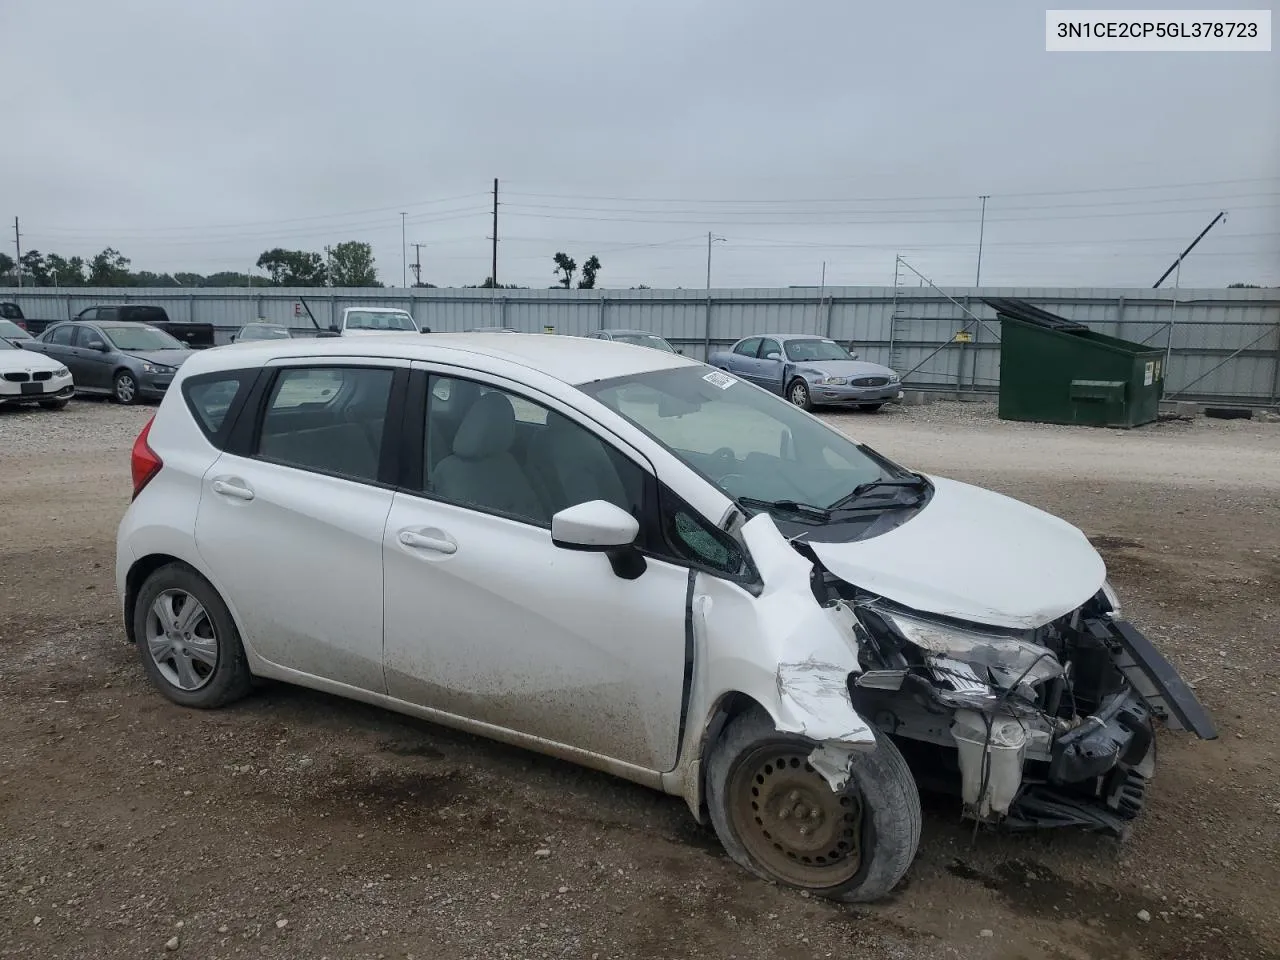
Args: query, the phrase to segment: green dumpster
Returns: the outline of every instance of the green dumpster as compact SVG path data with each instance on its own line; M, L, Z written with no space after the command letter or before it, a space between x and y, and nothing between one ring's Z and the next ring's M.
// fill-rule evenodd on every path
M1131 428L1156 420L1163 384L1164 350L1096 333L1086 326L1055 315L1018 299L992 298L983 301L995 309L1001 324L999 418L1009 420Z

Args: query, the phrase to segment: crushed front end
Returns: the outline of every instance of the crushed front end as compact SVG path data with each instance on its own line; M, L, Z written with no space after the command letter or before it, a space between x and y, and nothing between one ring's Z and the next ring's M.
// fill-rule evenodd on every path
M860 672L849 679L853 705L866 720L893 737L923 788L960 793L966 816L1015 829L1073 826L1124 836L1142 808L1145 788L1155 769L1154 719L1209 740L1217 737L1211 720L1171 665L1133 625L1119 618L1119 603L1108 585L1073 612L1034 630L1002 630L912 611L860 591L821 571L815 573L815 592L846 601L856 610Z

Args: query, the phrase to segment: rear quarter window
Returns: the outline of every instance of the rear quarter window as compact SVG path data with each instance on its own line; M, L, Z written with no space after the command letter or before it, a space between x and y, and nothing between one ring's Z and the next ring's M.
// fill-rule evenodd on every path
M254 379L254 371L221 372L200 375L187 379L183 385L184 398L198 426L211 443L221 449L234 418L233 414L238 408Z

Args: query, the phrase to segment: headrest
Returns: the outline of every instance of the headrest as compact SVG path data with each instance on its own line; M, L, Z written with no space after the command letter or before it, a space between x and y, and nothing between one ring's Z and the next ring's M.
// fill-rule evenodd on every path
M453 454L467 460L477 460L508 452L515 438L515 420L513 408L505 393L491 392L483 395L472 405L461 423L453 440Z

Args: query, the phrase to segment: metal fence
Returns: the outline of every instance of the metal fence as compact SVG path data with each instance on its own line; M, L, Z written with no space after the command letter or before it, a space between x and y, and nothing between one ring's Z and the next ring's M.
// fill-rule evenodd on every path
M694 290L285 289L78 288L73 291L44 288L0 291L0 299L14 299L31 318L65 319L92 305L130 302L163 305L173 320L212 323L222 343L241 325L261 317L305 332L314 328L299 298L305 297L320 324L327 324L349 305L401 306L438 333L499 324L528 332L581 335L597 329L632 328L655 332L698 359L755 332L812 333L851 343L861 358L894 366L909 386L966 393L993 392L999 383L999 325L981 297L1017 297L1091 327L1095 331L1167 349L1166 397L1273 405L1280 399L1280 290L1229 289L949 288L884 287Z

